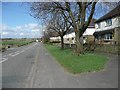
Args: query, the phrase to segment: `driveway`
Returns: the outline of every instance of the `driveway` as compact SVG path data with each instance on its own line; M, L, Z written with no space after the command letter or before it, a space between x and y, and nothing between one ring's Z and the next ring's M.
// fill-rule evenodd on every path
M84 73L76 75L71 74L64 69L55 59L56 58L52 57L50 53L45 49L43 44L41 43L38 57L36 57L36 63L33 65L35 65L31 72L31 77L29 85L26 87L33 88L117 88L118 86L118 56L116 55L109 55L108 58L109 59L105 67L105 69L98 72Z

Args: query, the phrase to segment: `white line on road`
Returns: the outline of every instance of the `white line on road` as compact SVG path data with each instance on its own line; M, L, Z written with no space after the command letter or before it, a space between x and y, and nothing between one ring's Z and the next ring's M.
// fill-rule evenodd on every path
M15 53L11 53L6 56L10 56L14 54Z
M16 56L21 53L16 53L9 56Z
M2 62L1 60L0 63L1 63L8 60L9 59L5 57L9 56L16 56L21 53L22 53L31 48L35 46L36 45L38 44L36 42L34 45L30 46L27 48L21 51L18 51L11 53L7 55L2 56L5 58L2 58Z
M1 63L8 60L8 58L2 58L2 62L1 60L0 63Z
M15 53L19 53L21 51L15 51L17 52L13 52Z
M22 51L19 52L22 53L26 50L22 50Z

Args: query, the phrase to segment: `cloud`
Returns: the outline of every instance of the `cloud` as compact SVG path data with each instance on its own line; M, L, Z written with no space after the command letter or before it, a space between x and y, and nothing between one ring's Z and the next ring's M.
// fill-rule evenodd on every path
M2 32L2 35L8 35L10 33L8 32Z
M25 33L20 33L20 37L21 36L25 35Z
M28 37L29 38L33 38L33 37L37 38L41 36L42 36L42 28L41 30L42 26L37 24L38 23L28 23L28 24L16 26L15 27L11 27L7 25L3 24L4 25L0 25L0 30L2 31L1 35L2 33L3 38L19 38L24 37L24 38Z
M28 23L30 24L26 24L25 23L24 28L34 29L38 29L39 25L36 23Z
M4 24L0 25L0 31L3 32L15 32L13 28L8 26Z
M33 29L32 32L39 32L41 30L39 29Z
M16 26L15 29L20 30L23 28L20 26Z
M3 24L1 25L0 26L0 31L8 28L7 25Z

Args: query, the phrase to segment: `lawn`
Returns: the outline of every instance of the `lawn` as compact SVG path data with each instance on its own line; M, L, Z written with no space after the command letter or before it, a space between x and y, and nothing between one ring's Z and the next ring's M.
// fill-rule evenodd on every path
M72 50L71 49L59 50L61 49L56 46L45 44L45 46L48 50L56 59L66 70L74 74L76 74L86 72L98 71L104 69L105 63L107 62L107 58L105 56L99 55L92 53L85 53L84 55L76 56Z

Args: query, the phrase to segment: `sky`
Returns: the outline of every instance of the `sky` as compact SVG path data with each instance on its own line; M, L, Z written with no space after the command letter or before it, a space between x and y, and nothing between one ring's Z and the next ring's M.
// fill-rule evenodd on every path
M43 27L41 23L40 25L40 21L38 25L38 21L29 14L30 10L30 7L28 3L16 2L2 2L2 14L0 14L0 18L1 16L0 20L1 21L1 20L2 18L2 21L1 23L0 21L0 29L2 36L2 38L38 38L42 36L42 34L44 27L43 29L44 25ZM97 19L102 16L105 15L101 12L104 11L105 10L100 9L99 5L96 5L99 7L96 7L96 13L97 15L95 16ZM107 10L106 14L108 12ZM101 10L102 10L102 11L98 11ZM0 5L1 7L1 3Z
M37 20L31 16L29 14L30 11L29 4L20 2L2 2L2 23L0 23L0 27L2 36L2 38L38 38L42 36L42 25L40 24L38 24Z

